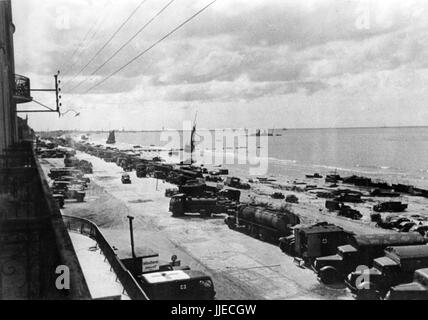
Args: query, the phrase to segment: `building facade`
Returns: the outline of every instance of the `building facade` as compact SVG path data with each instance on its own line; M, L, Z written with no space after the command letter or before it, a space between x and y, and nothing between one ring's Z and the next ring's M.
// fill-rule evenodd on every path
M0 3L0 130L0 154L2 154L4 149L16 143L18 139L17 121L16 112L16 104L13 97L15 88L15 78L13 36L15 29L12 20L12 9L10 0L1 0Z

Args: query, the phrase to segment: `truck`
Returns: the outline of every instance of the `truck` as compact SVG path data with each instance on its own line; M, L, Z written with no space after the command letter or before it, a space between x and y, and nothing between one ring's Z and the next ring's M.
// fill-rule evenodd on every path
M216 294L212 279L206 274L200 271L191 270L189 267L182 267L176 256L171 257L172 262L162 265L159 261L159 254L149 249L140 249L132 253L126 250L119 250L117 254L119 259L126 269L131 273L150 300L213 300Z
M254 237L264 241L274 242L277 243L280 238L289 235L292 231L292 227L300 223L300 217L288 210L276 210L269 208L262 207L249 204L238 206L237 210L233 211L230 211L229 216L225 218L225 222L231 230L236 230L235 229L248 231Z
M226 213L230 210L234 210L236 207L236 203L230 201L217 198L196 197L192 197L185 194L178 194L173 196L170 201L169 211L171 212L173 217L183 217L187 213L199 213L203 217L211 217L212 214Z
M224 184L229 187L238 189L242 189L247 190L251 188L251 186L247 183L243 183L240 178L234 177L227 177L225 182Z
M295 257L295 261L301 264L312 265L315 261L316 258L330 255L336 252L338 246L347 244L352 233L349 232L338 226L324 222L323 222L312 225L298 225L294 226L292 234L288 236L279 239L279 246L282 251L287 254Z
M350 291L359 299L380 299L386 295L390 288L401 284L411 282L415 271L422 268L428 268L428 245L424 245L389 247L384 250L384 256L373 260L373 268L362 267L349 274L345 282Z
M408 205L401 202L396 201L392 201L390 202L386 202L378 204L373 207L373 210L376 212L401 212L405 211L408 207Z
M187 181L192 180L203 179L203 175L201 172L190 169L192 168L187 167L183 167L181 168L175 169L169 172L168 177L167 175L166 181L172 184L179 185L183 185L187 183Z
M214 284L211 278L207 275L200 271L186 270L173 270L168 271L142 274L139 278L140 284L142 288L146 293L150 299L155 300L213 300L215 296Z
M64 199L74 199L78 202L83 202L86 194L83 190L81 185L76 185L71 183L67 181L54 181L51 188L53 194L58 195L63 195Z
M414 274L414 278L413 282L392 287L386 296L385 300L428 300L428 268L423 268L425 269L420 269L416 270Z
M331 284L339 281L343 281L347 275L356 269L360 265L365 265L369 267L373 266L373 260L383 255L384 251L387 247L394 246L419 245L427 243L424 237L418 233L410 233L406 234L381 234L359 235L351 236L348 244L338 247L336 254L328 256L320 257L315 260L314 269L317 274L320 281L326 284Z
M145 164L140 164L136 165L136 172L137 178L143 178L147 177L147 165Z

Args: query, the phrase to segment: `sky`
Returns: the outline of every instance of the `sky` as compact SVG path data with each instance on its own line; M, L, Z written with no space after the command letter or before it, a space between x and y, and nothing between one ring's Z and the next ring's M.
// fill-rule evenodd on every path
M197 114L198 126L205 128L312 128L394 126L428 126L428 58L428 0L399 0L218 0L204 11L164 40L158 41L209 3L207 0L13 0L16 72L29 77L33 88L52 88L54 74L61 69L62 111L73 110L60 118L55 114L29 114L30 124L35 130L102 130L117 129L134 130L179 129ZM54 95L33 92L34 99L50 106L55 104ZM140 29L144 29L109 62L104 63ZM113 76L109 76L140 54L138 58ZM39 108L34 104L19 105L20 109Z

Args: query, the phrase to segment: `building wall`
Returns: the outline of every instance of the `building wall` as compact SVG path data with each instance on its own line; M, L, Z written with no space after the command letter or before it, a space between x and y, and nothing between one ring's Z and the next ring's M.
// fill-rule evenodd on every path
M0 0L0 154L2 154L4 148L6 148L17 142L18 138L17 124L16 109L16 105L13 99L14 79L14 59L13 36L14 30L15 28L12 22L12 15L11 0Z

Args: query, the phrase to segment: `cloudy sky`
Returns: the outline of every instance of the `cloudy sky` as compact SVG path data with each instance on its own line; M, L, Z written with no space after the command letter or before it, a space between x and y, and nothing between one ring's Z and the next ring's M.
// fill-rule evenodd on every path
M53 74L61 69L63 111L74 109L82 114L75 119L72 112L60 119L55 114L29 114L31 124L36 130L55 129L81 129L85 130L116 129L148 130L163 128L181 128L183 121L192 119L198 110L198 126L206 128L248 127L253 128L299 128L428 125L428 1L372 0L219 0L186 25L99 86L95 86L133 58L147 49L211 1L209 0L120 0L12 0L16 29L15 38L16 72L30 77L34 88L53 86ZM34 98L49 105L54 105L54 96L34 92ZM144 29L108 63L103 63L145 25ZM113 38L112 36L139 5L132 17ZM30 104L19 108L38 107Z

